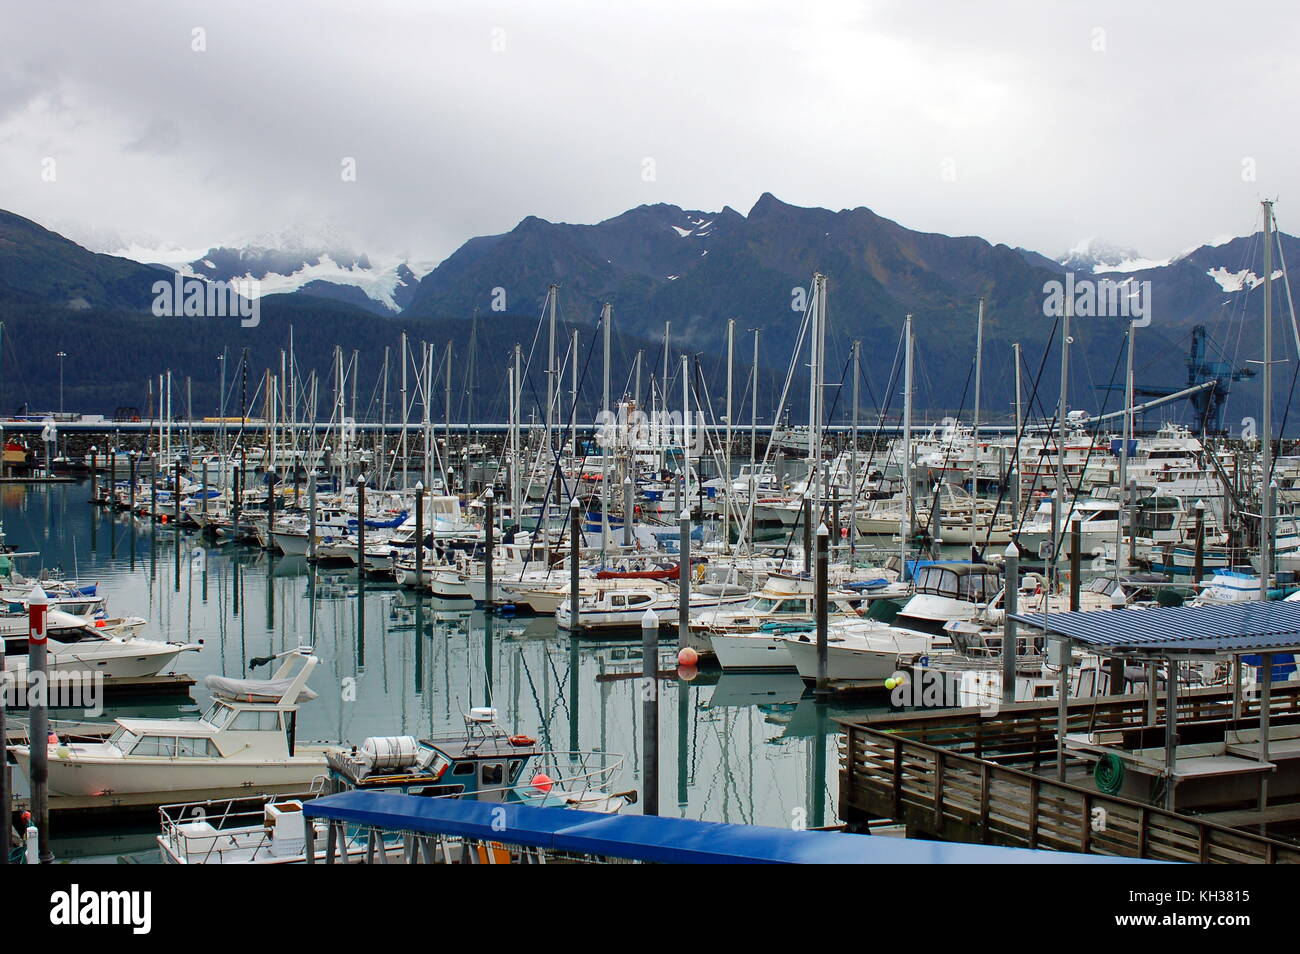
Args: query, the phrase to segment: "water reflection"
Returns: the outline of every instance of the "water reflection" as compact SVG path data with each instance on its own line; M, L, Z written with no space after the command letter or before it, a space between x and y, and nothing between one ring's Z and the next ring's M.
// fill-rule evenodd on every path
M43 568L100 583L113 611L147 617L147 635L205 643L203 651L182 656L179 665L200 681L191 700L147 705L150 716L187 714L208 701L200 679L208 673L248 675L248 660L306 644L314 645L323 662L312 679L319 696L300 713L299 730L303 739L359 742L369 735L454 733L462 728L462 713L472 706L494 705L506 729L536 736L549 748L610 750L627 756L619 788L640 787L640 639L570 639L548 618L487 618L469 604L443 602L296 557L283 557L88 507L85 484L43 488L5 487L0 495L5 533L18 550L42 553L19 564L31 576ZM661 697L660 803L663 813L703 819L774 825L834 823L835 788L834 718L862 709L814 704L795 675L757 675L702 671L692 680L665 680ZM667 640L661 646L661 670L675 669L674 646ZM138 707L106 710L106 718L142 711Z

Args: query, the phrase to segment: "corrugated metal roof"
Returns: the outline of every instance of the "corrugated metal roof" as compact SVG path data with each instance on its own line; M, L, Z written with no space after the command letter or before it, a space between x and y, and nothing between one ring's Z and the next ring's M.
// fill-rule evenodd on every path
M1048 615L1046 631L1101 650L1166 651L1241 653L1300 650L1300 602L1270 601L1217 606L1194 607L1190 606L1061 613ZM1044 622L1042 614L1013 614L1017 621L1042 629Z

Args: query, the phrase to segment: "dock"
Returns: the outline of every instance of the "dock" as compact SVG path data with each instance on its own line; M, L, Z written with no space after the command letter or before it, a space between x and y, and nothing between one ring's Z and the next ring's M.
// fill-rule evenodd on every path
M1300 863L1300 845L1233 827L1259 822L1254 811L1231 816L1182 812L1099 791L1082 764L1074 764L1062 782L1056 773L1058 705L1052 701L1006 704L993 716L975 708L886 714L841 721L840 817L851 827L884 817L905 825L909 837L946 839L980 844L1196 863ZM1069 733L1114 734L1146 726L1150 701L1144 694L1077 699L1067 706ZM1183 691L1177 698L1178 722L1191 737L1197 725L1208 731L1233 718L1232 690L1215 687ZM1273 725L1300 718L1300 685L1275 688L1268 703Z
M101 685L105 701L121 702L128 699L180 697L187 696L196 682L195 678L187 674L163 673L150 676L124 677L105 677ZM12 710L25 709L25 679L14 679L15 701L9 703L8 708Z

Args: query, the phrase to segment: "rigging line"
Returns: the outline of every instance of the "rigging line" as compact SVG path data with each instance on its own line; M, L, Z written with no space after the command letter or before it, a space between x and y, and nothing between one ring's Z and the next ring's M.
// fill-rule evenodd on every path
M1031 404L1039 388L1046 364L1047 358L1050 353L1060 324L1060 316L1054 319L1052 331L1044 348L1038 372L1033 378L1034 383L1030 394ZM1015 472L1019 484L1020 476L1020 453L1026 429L1029 424L1029 415L1024 415L1021 421L1007 474ZM1007 481L1003 480L995 506L995 512L999 512L1007 492ZM1013 540L1023 529L1027 510L1022 510ZM979 552L982 559L989 545L992 529L991 523L990 529ZM1024 361L1022 348L1020 358L1021 364L1025 364L1025 370L1030 370ZM1037 483L1037 472L1033 483Z
M938 496L941 490L942 476L935 485L934 490L935 497L930 509L927 522L918 529L933 535L932 528L940 516L936 511L938 507ZM954 420L959 422L964 409L974 370L973 361L969 368L960 403ZM956 441L950 441L949 446L942 461L942 469L945 473L951 460L951 455L956 446ZM972 454L973 462L977 453L977 448L973 448ZM972 509L975 502L975 493L972 491ZM927 474L927 481L931 478Z
M568 429L572 431L575 455L577 450L576 421L578 397L585 382L604 317L598 319L585 362L581 372L577 389L572 405ZM562 463L556 448L552 446L547 448L551 453L553 460L553 467L551 477L548 481L547 492L540 509L534 531L536 536L546 512L550 505L550 490L558 479L567 494L567 486L564 481ZM576 540L570 542L571 558L577 560L581 541ZM557 544L564 541L569 521L565 519ZM578 471L580 475L588 455L585 449L578 463ZM529 385L536 399L540 399L536 392L535 384L530 380ZM521 567L521 579L528 562L527 558ZM577 482L575 481L574 490L570 499L577 495ZM548 575L553 568L548 566Z

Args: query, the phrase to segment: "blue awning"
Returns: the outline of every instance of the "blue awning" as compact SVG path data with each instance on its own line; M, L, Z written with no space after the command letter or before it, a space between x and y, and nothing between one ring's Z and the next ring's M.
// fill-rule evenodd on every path
M573 810L372 792L352 791L304 802L305 815L388 830L450 835L520 846L656 863L850 863L854 864L1133 863L1139 860L1056 852L817 831L804 831L638 815L610 815Z
M1047 634L1062 636L1101 652L1124 653L1159 652L1181 652L1201 654L1233 654L1300 651L1300 602L1266 601L1217 606L1190 606L1059 613L1047 615ZM1042 629L1045 617L1038 613L1017 613L1012 617L1019 622Z

